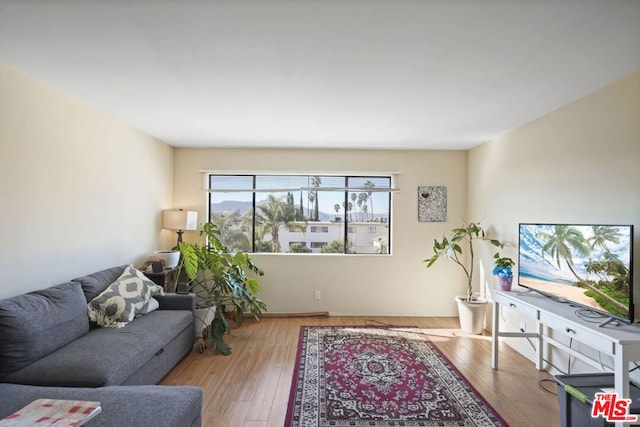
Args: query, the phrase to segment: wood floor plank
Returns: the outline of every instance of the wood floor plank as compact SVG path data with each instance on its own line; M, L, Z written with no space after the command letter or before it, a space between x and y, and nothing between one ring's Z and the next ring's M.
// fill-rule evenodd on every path
M336 316L332 317L283 317L265 318L258 322L248 318L242 327L234 330L227 340L233 349L232 356L215 355L210 348L201 353L196 349L181 361L160 383L168 385L194 385L204 388L203 427L282 427L285 419L296 355L300 327L313 325L374 326L392 325L422 328L423 332L511 426L540 426L551 427L559 425L559 413L556 395L546 391L539 385L539 381L552 379L549 374L535 370L534 364L504 344L500 344L500 371L491 370L491 338L487 335L476 336L459 333L457 318L389 317ZM555 392L554 383L544 385Z

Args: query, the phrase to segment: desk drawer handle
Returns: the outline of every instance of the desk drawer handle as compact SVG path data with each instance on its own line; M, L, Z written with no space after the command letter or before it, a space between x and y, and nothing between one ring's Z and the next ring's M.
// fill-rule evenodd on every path
M572 333L575 334L576 332L575 330L568 327L564 330L568 333Z

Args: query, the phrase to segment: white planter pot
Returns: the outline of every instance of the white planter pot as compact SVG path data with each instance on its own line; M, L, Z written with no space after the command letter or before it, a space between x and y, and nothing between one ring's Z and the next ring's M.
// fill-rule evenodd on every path
M482 333L484 326L487 302L486 300L479 300L470 302L466 300L466 297L456 296L455 299L457 303L461 328L463 332L477 335Z
M207 326L209 326L215 317L216 307L210 307L206 308L196 308L195 331L195 340L202 336L202 330Z
M154 255L165 259L165 268L173 268L177 267L179 261L180 255L180 251L168 250L157 250L159 251L154 251Z

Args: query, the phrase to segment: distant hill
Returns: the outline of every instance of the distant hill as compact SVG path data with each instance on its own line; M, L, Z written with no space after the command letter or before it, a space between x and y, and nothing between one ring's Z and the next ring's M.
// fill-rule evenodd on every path
M242 215L252 207L252 202L247 202L228 200L230 201L224 201L217 203L211 203L211 210L215 212L233 212L238 211Z
M211 208L213 212L234 212L238 211L242 215L246 212L252 208L252 202L248 202L229 200L211 204ZM335 215L333 214L328 214L324 212L320 211L319 214L319 221L329 221L333 219ZM309 216L310 211L303 206L303 211L306 216ZM265 200L257 202L258 206L259 206L265 203ZM295 205L295 209L299 209L299 205Z

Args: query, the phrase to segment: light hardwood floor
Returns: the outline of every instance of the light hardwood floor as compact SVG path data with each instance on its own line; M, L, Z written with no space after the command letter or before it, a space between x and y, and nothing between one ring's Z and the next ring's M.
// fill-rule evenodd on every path
M459 321L455 318L381 317L335 317L263 318L260 323L248 318L241 328L234 329L226 341L234 348L231 356L215 355L211 349L200 353L195 349L172 370L160 383L167 385L194 385L204 388L203 427L282 427L286 413L298 341L300 326L315 325L378 325L383 324L422 327L436 345L511 426L543 426L550 427L559 425L559 414L557 396L544 390L542 386L555 392L555 384L548 381L552 376L535 369L534 364L504 344L500 343L500 370L491 370L491 339L489 335L477 336L462 335L457 329Z

